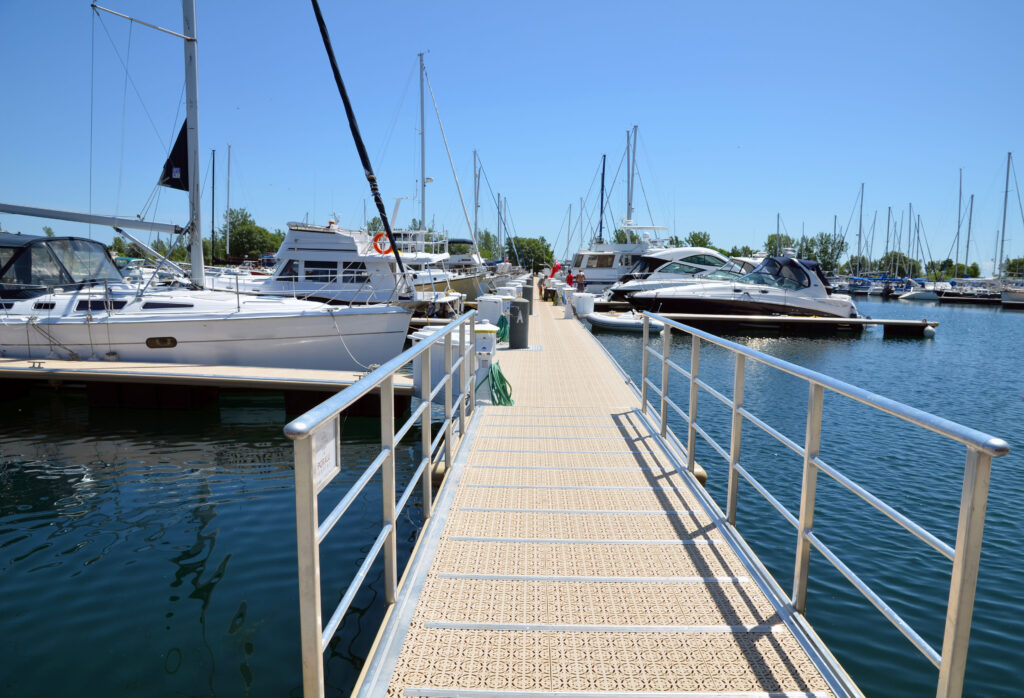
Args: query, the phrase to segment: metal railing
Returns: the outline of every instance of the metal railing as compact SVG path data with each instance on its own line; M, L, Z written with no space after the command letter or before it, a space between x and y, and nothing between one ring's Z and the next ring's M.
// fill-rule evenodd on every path
M420 481L424 521L431 517L433 464L443 458L447 473L451 467L455 448L456 425L459 440L465 434L467 415L472 411L475 368L475 311L470 311L285 426L284 432L293 442L294 454L303 692L304 698L322 698L324 694L323 654L379 553L383 550L385 599L388 605L395 603L398 580L397 541L396 525L399 515ZM370 550L325 626L321 614L320 545L377 472L382 472L382 526ZM377 388L380 396L381 452L322 521L318 512L318 494L340 471L340 413ZM394 412L394 383L396 372L415 360L421 378L420 403L396 432ZM419 420L421 426L422 459L396 504L395 459L396 446ZM444 367L449 367L443 377L432 388L430 348L443 343ZM444 421L432 439L431 405L443 390ZM453 354L453 335L458 332L460 340L458 359Z
M819 552L939 669L937 692L938 698L960 698L962 691L978 571L992 458L1007 454L1010 446L1003 440L897 402L843 382L652 313L644 312L641 390L641 411L647 413L649 390L658 396L661 435L667 437L669 407L687 424L686 444L682 446L689 472L694 472L696 439L698 435L729 464L725 514L730 525L735 527L739 478L743 478L797 529L793 590L789 601L794 612L805 613L811 547ZM950 546L819 458L824 395L827 390L965 445L967 451L955 546ZM813 529L818 472L823 472L953 562L941 654L934 649L817 536ZM749 359L807 381L809 394L804 444L798 444L744 407L745 370ZM739 462L743 424L750 422L803 458L803 467L799 512L795 516ZM700 379L700 350L704 342L724 348L734 354L733 394L731 399ZM731 409L730 442L728 452L697 423L698 389L702 389ZM692 337L689 371L670 359L673 328ZM670 370L689 380L689 403L687 412L668 397ZM664 323L661 354L649 345L649 326L651 317ZM649 355L661 362L660 386L649 378Z

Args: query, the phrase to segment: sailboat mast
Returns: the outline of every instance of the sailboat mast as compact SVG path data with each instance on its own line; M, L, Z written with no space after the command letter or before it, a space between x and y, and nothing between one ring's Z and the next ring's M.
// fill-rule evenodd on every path
M605 175L605 167L606 155L602 155L602 169L601 180L600 199L599 222L599 227L597 240L598 244L603 242L603 219Z
M626 146L627 182L627 213L626 218L627 222L632 221L633 201L633 171L631 147L631 133L627 129L626 136Z
M204 284L204 265L201 226L201 178L199 164L198 95L197 54L195 0L183 0L183 34L189 38L184 41L184 48L186 91L186 122L189 177L190 239L191 281L201 288Z
M215 238L216 234L215 215L215 184L216 180L215 165L215 158L216 150L212 148L211 153L211 263L214 263L215 251Z
M231 162L231 145L228 144L227 182L226 205L225 236L225 263L230 255L231 218L230 199L230 184Z
M962 168L959 168L958 210L957 229L955 241L954 278L956 275L959 262L959 250L962 214Z
M999 247L998 264L994 275L998 274L999 277L1002 277L1002 266L1004 251L1005 239L1006 217L1008 199L1010 167L1011 167L1012 152L1008 152L1006 174L1006 182L1004 194L1004 200L1001 235Z
M971 234L973 215L973 207L974 195L971 194L969 205L969 215L967 237L965 248L965 278L966 276L966 269L969 263L969 247Z
M887 222L886 239L885 248L885 252L883 256L887 258L889 253L890 227L892 219L892 209L890 205L888 208Z
M474 148L473 155L474 189L474 204L473 227L473 234L474 242L478 236L478 222L479 200L479 189L480 179L477 162L477 152Z
M860 194L859 219L858 232L858 247L857 270L857 274L860 275L860 269L862 254L862 243L863 221L863 208L864 188L864 184L862 182Z
M418 53L419 65L420 87L420 117L421 163L421 176L420 180L421 188L421 216L419 230L425 229L425 191L426 187L425 164L425 129L424 84L424 66L423 53Z

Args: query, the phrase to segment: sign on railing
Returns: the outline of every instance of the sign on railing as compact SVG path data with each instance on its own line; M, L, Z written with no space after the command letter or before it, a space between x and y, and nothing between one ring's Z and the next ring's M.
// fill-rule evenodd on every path
M392 605L396 597L398 573L396 528L398 517L419 483L422 488L423 520L430 518L433 496L431 479L434 463L443 459L447 473L451 468L456 436L461 439L465 432L466 418L474 407L475 350L475 311L470 311L292 422L285 427L285 433L293 442L294 458L303 686L304 698L324 697L323 654L380 552L384 553L385 601ZM322 621L319 546L378 471L382 472L382 526L370 550L325 626ZM340 413L376 389L380 395L381 451L326 517L319 519L317 494L340 472ZM396 432L394 408L394 384L396 373L414 361L420 376L420 403ZM422 457L410 481L396 503L395 448L418 422L420 426ZM443 375L434 386L431 379L431 348L443 343ZM444 421L432 439L431 405L443 390ZM453 335L458 332L460 355L453 355Z
M687 425L686 442L683 446L689 471L694 472L697 435L727 462L729 470L726 497L726 519L735 527L739 478L743 478L798 530L793 589L789 602L795 612L805 613L811 547L819 552L939 669L937 693L938 698L959 698L962 690L980 556L991 461L1009 452L1008 444L1003 440L894 401L843 382L652 313L644 312L641 390L641 410L658 407L661 435L668 435L668 409L672 409ZM819 458L824 395L826 390L850 399L965 445L967 449L955 547L950 546ZM813 532L818 472L826 474L953 562L942 650L936 651ZM746 361L752 360L808 382L809 394L804 444L796 443L744 407ZM792 513L740 463L742 428L748 421L803 458L799 513ZM700 350L705 342L724 348L734 354L733 395L729 399L700 378ZM716 442L698 422L698 390L704 390L731 409L730 441L728 450ZM686 369L670 360L673 328L691 337L690 369ZM683 376L689 383L688 412L669 398L670 371ZM652 317L664 323L661 354L649 345L649 322ZM650 379L649 355L660 362L660 384ZM658 405L651 405L647 397L651 391L658 396Z

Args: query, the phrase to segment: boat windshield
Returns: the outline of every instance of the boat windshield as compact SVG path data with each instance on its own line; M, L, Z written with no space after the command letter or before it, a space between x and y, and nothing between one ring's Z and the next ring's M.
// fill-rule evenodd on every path
M778 258L772 257L766 259L756 268L748 274L737 280L741 283L774 286L794 290L801 290L810 286L810 280L808 274L800 265L790 258Z
M120 282L122 277L104 245L96 241L79 238L37 238L19 247L9 249L10 255L0 268L0 295L7 297L30 297L57 286L72 286L103 281Z
M718 280L733 281L738 279L742 276L739 272L727 270L728 269L720 269L708 273L700 278L708 280Z
M655 257L645 256L641 256L622 278L623 280L636 279L642 279L647 277L656 269L665 264L665 260Z

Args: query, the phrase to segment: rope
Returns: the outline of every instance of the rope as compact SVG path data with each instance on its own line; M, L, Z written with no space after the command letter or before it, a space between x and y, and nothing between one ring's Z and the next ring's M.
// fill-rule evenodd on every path
M508 381L503 374L497 362L491 364L487 379L489 384L491 400L492 404L498 406L513 406L512 393L511 387Z
M510 327L508 319L505 315L501 315L498 319L497 323L498 331L496 335L496 340L499 342L509 342Z

